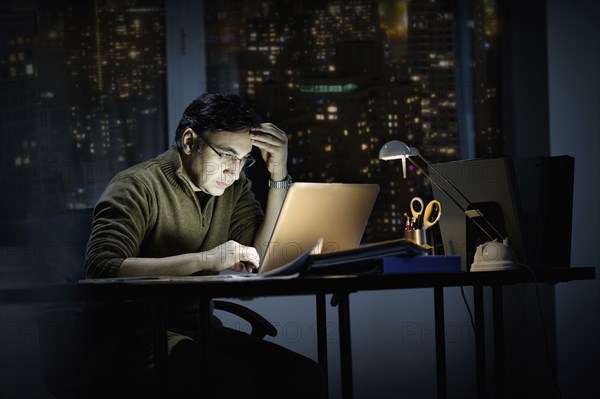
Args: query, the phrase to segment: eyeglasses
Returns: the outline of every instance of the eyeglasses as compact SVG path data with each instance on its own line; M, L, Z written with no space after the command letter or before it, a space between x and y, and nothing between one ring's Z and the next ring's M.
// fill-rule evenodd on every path
M201 137L205 144L211 149L219 156L222 163L230 164L236 162L234 163L239 163L240 167L247 168L251 166L256 162L254 158L249 154L241 158L239 158L231 154L224 153L220 152L216 149L203 137Z

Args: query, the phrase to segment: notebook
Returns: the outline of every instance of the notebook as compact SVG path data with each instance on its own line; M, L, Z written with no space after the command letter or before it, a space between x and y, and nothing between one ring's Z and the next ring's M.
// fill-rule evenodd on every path
M379 184L324 183L296 182L290 186L258 271L258 275L276 275L281 267L291 268L303 265L302 260L312 254L332 253L358 247L360 243L379 191ZM293 271L286 270L286 275Z

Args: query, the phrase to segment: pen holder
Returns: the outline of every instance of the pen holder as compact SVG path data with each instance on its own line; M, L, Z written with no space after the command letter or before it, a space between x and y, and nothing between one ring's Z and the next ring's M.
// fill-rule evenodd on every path
M416 229L412 230L408 230L404 231L404 236L405 240L412 242L416 244L424 247L428 247L426 229Z

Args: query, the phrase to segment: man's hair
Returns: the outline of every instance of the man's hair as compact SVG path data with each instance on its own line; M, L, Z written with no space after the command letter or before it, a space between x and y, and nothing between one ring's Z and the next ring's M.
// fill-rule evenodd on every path
M187 106L177 127L175 139L173 145L179 148L181 147L181 138L183 133L187 128L191 128L195 132L200 135L209 132L227 131L232 132L256 127L260 125L259 117L243 102L241 97L235 94L215 93L208 93L200 96Z

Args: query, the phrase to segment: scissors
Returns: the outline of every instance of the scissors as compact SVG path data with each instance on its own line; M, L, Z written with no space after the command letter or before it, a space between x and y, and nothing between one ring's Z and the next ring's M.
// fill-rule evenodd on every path
M421 197L413 197L410 202L410 207L413 218L419 222L416 223L423 225L425 229L428 229L437 223L440 218L442 213L442 209L440 201L434 200L430 201L425 207L424 202Z

